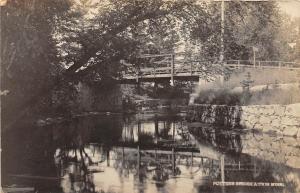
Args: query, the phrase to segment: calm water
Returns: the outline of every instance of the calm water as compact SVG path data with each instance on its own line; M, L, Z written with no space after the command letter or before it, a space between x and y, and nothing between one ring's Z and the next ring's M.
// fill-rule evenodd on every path
M40 127L24 125L2 134L2 183L6 190L17 190L24 187L23 192L46 192L61 193L82 192L127 193L138 192L153 193L160 192L164 193L221 192L289 192L300 193L300 143L294 138L278 137L253 133L242 133L235 131L227 131L223 129L186 123L184 116L159 114L141 114L128 117L117 115L98 115L76 118L71 121L49 126Z

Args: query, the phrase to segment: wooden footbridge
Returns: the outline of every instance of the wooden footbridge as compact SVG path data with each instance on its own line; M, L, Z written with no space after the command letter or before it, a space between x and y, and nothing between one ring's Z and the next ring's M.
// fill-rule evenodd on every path
M202 77L210 73L215 74L221 74L223 68L236 69L248 68L267 69L277 69L296 70L300 70L300 64L295 62L273 61L264 61L242 60L229 60L225 61L221 64L217 61L190 60L176 59L174 54L163 54L159 55L145 55L140 58L148 60L146 63L142 63L138 65L126 64L127 68L123 73L121 82L124 83L151 82L167 80L171 81L171 84L173 84L175 80L191 80L198 81L200 76ZM158 57L161 60L157 60Z

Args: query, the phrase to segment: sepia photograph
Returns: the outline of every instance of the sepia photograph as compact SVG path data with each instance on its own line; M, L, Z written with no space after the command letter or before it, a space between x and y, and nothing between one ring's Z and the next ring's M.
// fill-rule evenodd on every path
M4 0L0 0L0 121L1 125L0 148L0 193L300 193L300 0Z

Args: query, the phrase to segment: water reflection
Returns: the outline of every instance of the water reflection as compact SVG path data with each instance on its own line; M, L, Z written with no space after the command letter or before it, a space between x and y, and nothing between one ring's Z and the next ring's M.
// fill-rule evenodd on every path
M103 115L77 118L71 121L51 126L43 127L26 126L4 134L3 147L2 174L3 182L6 187L15 184L20 187L33 187L35 192L120 192L124 193L139 192L232 192L299 192L300 176L299 166L300 160L299 145L287 137L278 141L276 137L247 133L242 134L235 131L228 131L205 125L187 124L183 116L177 115L142 114L129 117L124 117L120 115ZM218 186L213 182L273 182L284 183L285 187ZM276 162L267 152L285 150L285 147L295 155L285 155L285 160L276 159ZM272 148L265 145L265 141L272 141L272 145L280 148ZM292 156L294 161L285 161Z

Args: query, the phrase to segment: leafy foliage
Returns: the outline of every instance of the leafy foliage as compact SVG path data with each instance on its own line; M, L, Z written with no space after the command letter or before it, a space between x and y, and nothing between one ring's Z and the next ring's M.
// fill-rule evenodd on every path
M272 1L264 2L248 2L230 1L225 3L225 32L224 36L225 52L225 60L236 59L244 59L248 60L252 55L252 47L254 46L259 48L259 53L258 57L264 60L273 59L277 59L278 55L278 48L275 44L275 35L278 30L281 20L277 3ZM220 2L214 2L209 5L207 10L208 16L207 20L202 24L194 25L192 32L193 38L200 40L202 49L201 53L203 57L217 58L220 52L221 30L221 9Z
M179 1L164 1L160 0L144 1L132 1L128 0L116 1L112 0L110 1L104 1L97 4L95 10L96 14L92 15L88 15L81 10L74 8L69 14L78 16L66 20L61 23L61 29L58 34L63 37L59 40L64 42L64 47L60 46L61 53L65 53L65 65L70 66L67 73L75 73L82 71L79 75L94 72L102 79L107 75L117 77L120 70L120 60L123 59L135 63L138 56L142 53L149 53L172 52L180 36L175 32L178 27L178 22L185 18L185 19L194 17L193 12L196 12L194 6L196 1L191 0ZM187 14L187 10L195 10ZM84 22L78 19L84 17ZM85 26L79 25L85 22ZM69 48L73 45L73 49ZM197 6L198 10L201 7Z
M55 43L52 38L52 33L55 23L55 17L59 17L68 9L69 3L66 1L63 2L55 0L34 1L30 0L19 1L17 0L9 0L6 6L1 8L1 17L2 23L1 30L2 34L1 51L2 60L1 81L1 89L9 91L9 96L3 98L3 111L11 117L16 111L17 107L20 107L27 100L31 98L35 95L36 91L41 89L53 79L59 70L55 64L58 62L55 45ZM44 98L44 102L48 101Z

